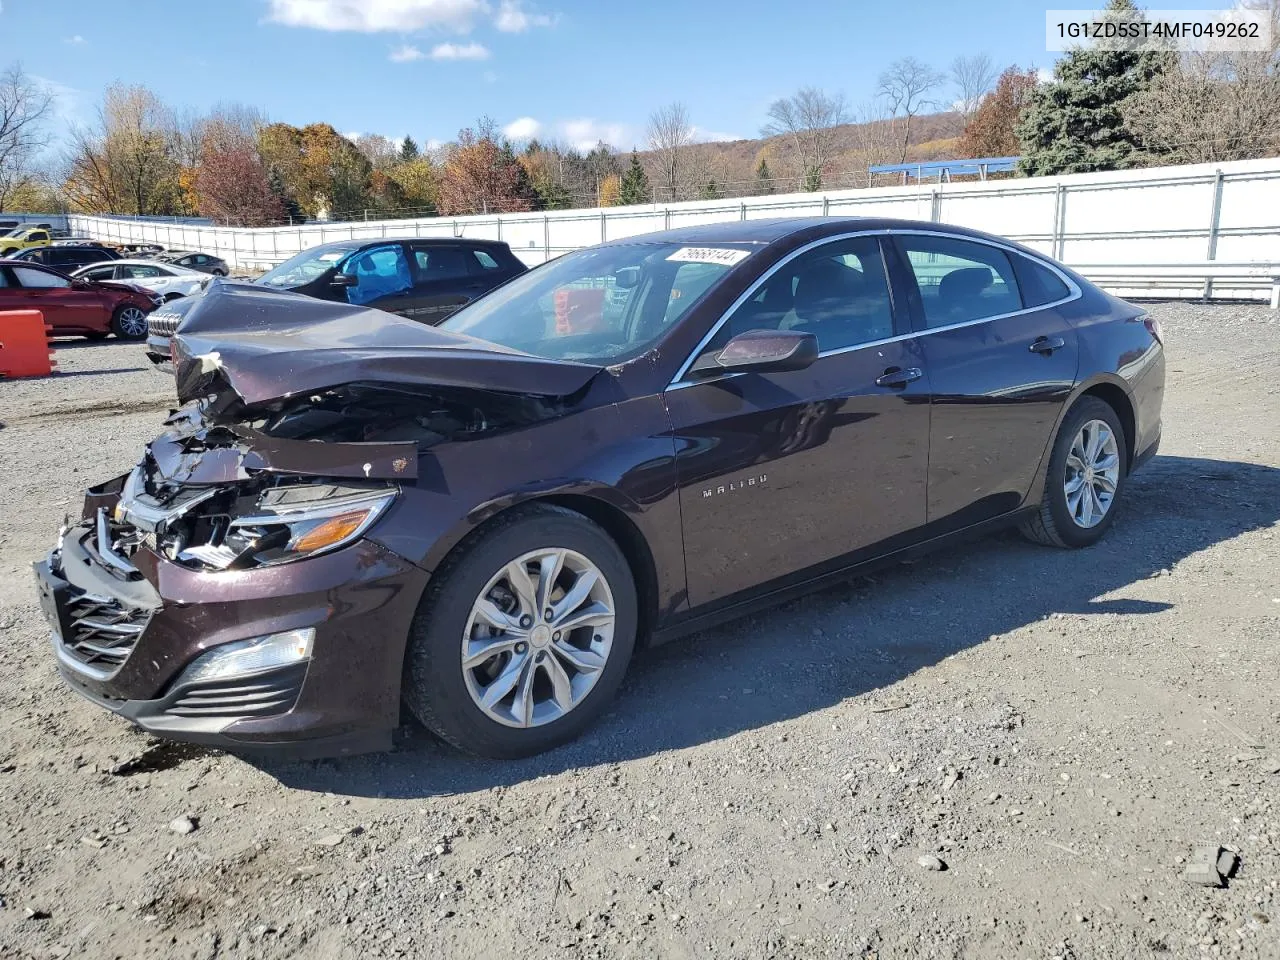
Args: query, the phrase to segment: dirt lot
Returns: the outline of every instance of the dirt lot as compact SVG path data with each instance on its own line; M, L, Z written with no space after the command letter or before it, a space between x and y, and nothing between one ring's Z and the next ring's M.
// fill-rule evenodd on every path
M528 762L501 764L462 757L409 726L396 753L335 762L271 765L154 742L67 691L56 679L28 571L87 482L125 470L157 429L168 388L133 345L78 346L61 352L62 377L0 385L0 628L0 957L869 957L1280 957L1280 321L1264 307L1156 305L1170 344L1163 455L1133 479L1119 522L1102 545L1077 554L1034 547L1009 534L939 554L640 656L613 711L589 738ZM1183 861L1200 842L1236 850L1240 863L1225 890L1188 885ZM186 816L197 829L181 834L170 823Z

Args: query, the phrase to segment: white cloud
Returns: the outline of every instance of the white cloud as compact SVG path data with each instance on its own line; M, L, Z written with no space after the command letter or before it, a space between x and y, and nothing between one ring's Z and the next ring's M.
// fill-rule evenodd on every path
M353 143L355 143L363 134L359 131L351 131L349 132L345 132L341 135Z
M391 62L400 63L416 61L422 59L425 55L417 46L409 44L405 44L391 50L389 54L389 59Z
M503 133L508 139L519 141L528 140L536 137L542 128L542 124L533 117L521 117L503 127Z
M434 138L429 138L423 146L426 151L433 152L441 149L444 145L444 141Z
M560 122L558 126L559 133L576 149L587 151L594 147L601 140L617 148L627 145L629 133L627 126L619 123L601 123L592 118L579 118Z
M82 35L77 34L67 38L64 38L63 42L70 45L83 45L87 42Z
M481 44L475 42L466 44L442 43L432 48L430 55L433 60L444 61L467 60L484 60L490 56L489 50Z
M554 18L544 14L532 13L525 10L520 0L502 0L494 22L498 30L511 33L518 33L523 32L533 27L547 27L553 24Z
M1047 83L1053 80L1053 70L1050 68L1042 67L1037 69L1036 74L1038 82L1043 83Z
M270 0L268 20L285 25L333 31L378 32L388 31L407 32L438 27L466 34L480 16L489 10L488 0Z

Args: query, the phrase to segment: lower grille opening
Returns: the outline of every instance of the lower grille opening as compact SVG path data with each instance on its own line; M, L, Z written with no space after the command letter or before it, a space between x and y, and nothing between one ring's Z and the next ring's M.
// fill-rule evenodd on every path
M103 668L113 668L122 665L133 650L149 618L150 610L125 607L119 600L81 592L69 599L66 608L71 627L62 639L64 647L71 656L83 663Z
M306 663L246 678L241 682L224 679L180 686L167 697L168 702L164 709L165 714L187 717L236 717L241 718L270 716L286 712L295 704L305 676Z

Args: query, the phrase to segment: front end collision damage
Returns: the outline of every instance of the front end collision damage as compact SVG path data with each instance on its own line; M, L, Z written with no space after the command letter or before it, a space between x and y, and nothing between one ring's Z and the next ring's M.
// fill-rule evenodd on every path
M412 348L377 359L327 347L329 362L312 356L306 376L276 350L246 354L229 343L193 356L189 337L175 336L180 384L188 402L174 413L133 472L87 492L82 519L64 531L59 548L36 567L43 605L54 624L59 671L76 691L149 730L174 737L252 751L278 748L292 755L341 753L384 748L398 722L400 670L407 631L428 577L418 558L405 558L371 536L383 512L418 480L432 449L490 436L560 415L575 408L598 369L533 360L533 365L556 367L550 386L537 391L493 390L493 358L450 354L452 383L426 383L407 361L423 352ZM289 631L311 631L305 658L226 679L188 682L203 654L220 647L270 638ZM126 640L97 643L102 607L81 616L86 597L103 599ZM513 387L537 387L521 355L503 356ZM473 377L465 372L468 358L484 370ZM309 389L279 391L301 379ZM369 379L344 380L359 371Z

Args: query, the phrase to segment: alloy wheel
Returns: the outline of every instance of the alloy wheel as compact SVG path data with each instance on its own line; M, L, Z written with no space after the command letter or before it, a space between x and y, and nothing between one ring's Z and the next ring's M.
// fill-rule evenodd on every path
M535 727L555 721L577 707L598 682L612 649L616 617L613 594L603 572L583 554L563 548L546 548L526 553L505 565L490 580L474 603L462 636L461 662L468 693L487 717L508 727Z
M120 311L119 318L119 326L121 331L129 337L141 337L147 333L147 322L145 313L137 307L129 306Z
M1117 440L1111 426L1102 420L1094 419L1086 422L1074 438L1066 459L1064 487L1068 512L1073 522L1079 527L1087 529L1095 526L1102 521L1111 508L1120 478L1120 461Z

